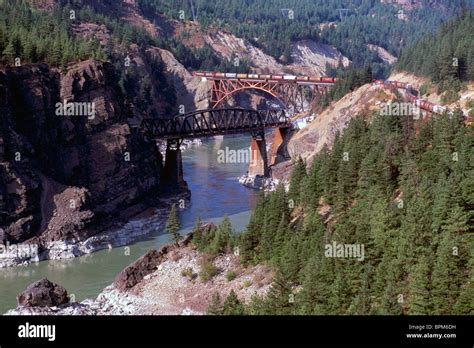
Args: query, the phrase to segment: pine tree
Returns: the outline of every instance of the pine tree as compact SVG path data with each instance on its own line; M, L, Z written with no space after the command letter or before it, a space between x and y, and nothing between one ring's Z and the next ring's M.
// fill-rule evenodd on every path
M203 238L202 225L202 221L200 217L198 217L192 232L193 236L193 240L192 238L193 243L198 249L198 250L202 251L203 245Z
M293 201L295 206L300 203L300 192L301 184L307 175L306 170L306 165L300 156L296 163L292 172L288 194L288 198Z
M244 315L245 313L245 309L244 305L240 302L234 290L231 290L228 296L224 302L223 305L222 314L225 315Z
M266 205L266 199L264 195L264 192L260 192L259 196L257 200L256 206L253 211L249 222L246 231L242 233L239 237L240 261L245 264L254 261L256 261L259 250L259 246L261 238L263 232L265 215Z
M10 41L7 45L5 49L3 50L2 54L7 58L9 63L12 64L15 57L15 49L14 49L12 41Z
M220 295L218 292L216 292L212 295L212 299L210 304L207 310L207 314L212 315L222 315L223 309L223 307Z
M430 281L429 283L430 275L429 262L427 257L423 256L418 261L415 267L409 284L408 303L409 309L408 313L414 315L426 315L431 313L430 286Z
M433 273L432 277L433 281L432 298L435 314L448 314L452 313L452 308L459 296L462 284L465 282L464 270L468 260L468 255L467 248L461 236L468 231L468 216L458 205L454 205L450 211L445 226L443 226L443 237L436 253L436 261L433 269Z
M180 234L178 233L181 227L181 225L179 217L176 206L177 205L173 204L170 211L167 222L166 229L168 233L172 234L172 238L177 245L178 243L181 238Z
M230 241L232 230L232 226L229 218L226 214L218 227L215 234L211 246L212 253L216 254L226 252L230 245Z

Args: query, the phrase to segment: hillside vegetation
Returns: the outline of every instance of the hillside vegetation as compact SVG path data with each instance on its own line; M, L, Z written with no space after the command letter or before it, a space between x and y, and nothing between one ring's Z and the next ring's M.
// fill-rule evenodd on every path
M440 91L445 91L450 90L459 91L464 82L474 80L474 42L473 38L474 30L474 13L471 11L466 11L459 17L451 20L440 28L436 34L430 35L419 40L410 47L404 51L395 67L398 70L402 70L412 72L422 76L431 78L439 87Z
M366 115L352 120L342 135L336 138L331 152L323 151L317 155L309 172L301 159L297 164L293 173L288 194L282 187L267 197L262 196L252 216L246 232L241 235L238 242L242 261L246 263L267 263L276 267L279 272L267 298L254 298L244 311L250 314L473 314L473 242L474 174L472 170L474 137L472 129L464 126L461 114L457 113L452 117L441 115L430 118L427 122L415 125L410 118ZM327 245L334 243L364 246L363 259L352 257L331 257L326 254ZM240 303L236 308L237 313L243 312ZM215 303L211 309L216 314Z

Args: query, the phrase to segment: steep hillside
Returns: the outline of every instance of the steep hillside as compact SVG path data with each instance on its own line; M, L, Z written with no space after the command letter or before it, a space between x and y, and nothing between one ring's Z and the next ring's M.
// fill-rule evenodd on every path
M360 113L372 110L379 110L381 103L394 99L395 95L389 91L384 90L378 86L371 84L367 84L348 94L337 102L333 103L319 115L305 128L296 133L289 142L288 147L288 152L292 158L296 158L300 156L310 166L315 155L321 151L324 147L331 148L336 134L343 132L350 120L356 117Z
M401 71L408 71L418 75L431 78L438 86L441 92L448 90L455 92L461 90L463 83L467 81L474 81L474 42L471 37L474 32L474 12L466 10L458 17L448 22L439 29L436 34L423 37L412 46L406 49L401 56L395 68Z

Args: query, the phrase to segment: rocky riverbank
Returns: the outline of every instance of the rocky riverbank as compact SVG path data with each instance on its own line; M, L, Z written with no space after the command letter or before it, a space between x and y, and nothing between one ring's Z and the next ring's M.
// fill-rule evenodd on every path
M223 299L233 290L242 301L249 301L252 296L266 294L273 278L273 270L263 265L245 267L240 264L238 257L232 254L219 255L212 260L217 272L211 279L202 279L201 275L203 260L210 261L207 256L196 251L191 242L193 236L189 235L178 244L167 244L156 250L152 250L134 262L119 274L113 284L105 288L96 299L88 299L79 303L71 302L59 304L51 285L46 289L41 288L44 280L37 285L33 284L18 296L18 307L7 312L6 315L196 315L205 314L214 293L218 292ZM46 297L51 297L46 306L41 302L37 305L36 297ZM61 293L61 299L65 296Z
M263 190L266 192L270 192L274 191L279 184L281 180L272 178L266 178L262 176L254 176L246 174L238 178L239 183L240 183L246 187L253 189L259 190Z
M42 246L32 243L21 243L12 245L6 244L7 245L0 244L0 268L18 266L46 260L50 260L69 259L89 254L104 249L108 249L128 245L145 236L152 234L157 230L164 229L171 204L178 202L180 200L189 201L189 193L183 193L172 198L160 200L162 207L150 209L136 218L122 225L100 233L84 240L76 239L62 240L49 242Z

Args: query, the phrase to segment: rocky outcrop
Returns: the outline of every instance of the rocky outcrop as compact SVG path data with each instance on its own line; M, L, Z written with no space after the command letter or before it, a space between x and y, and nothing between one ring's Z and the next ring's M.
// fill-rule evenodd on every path
M147 141L135 126L129 122L126 104L117 84L115 71L112 64L89 60L71 66L63 73L44 65L28 65L14 68L8 67L0 70L0 107L2 114L0 121L0 240L11 244L23 242L38 243L42 248L51 241L70 240L83 240L98 233L111 226L112 221L119 224L144 211L147 207L160 204L160 177L162 169L162 157L154 143ZM64 100L77 107L73 113L64 115ZM92 111L85 114L80 111Z
M72 302L66 304L47 307L27 307L20 305L16 308L8 311L5 315L179 315L193 315L204 314L212 301L213 296L216 292L220 294L221 298L226 298L231 291L235 292L240 300L248 303L253 296L264 296L270 288L275 272L269 267L264 265L244 266L239 262L239 256L232 253L219 255L212 260L218 272L213 278L204 280L195 276L202 271L203 260L209 262L208 256L201 254L194 247L184 247L192 237L188 236L180 242L180 247L173 246L162 258L159 264L151 259L157 260L156 252L150 252L149 256L154 255L146 262L142 256L143 265L150 271L133 286L133 291L124 291L113 285L107 287L94 299L86 299L80 303ZM183 276L183 270L192 271L193 277ZM229 272L236 274L234 279L228 279Z
M210 82L207 82L195 77L174 57L172 53L166 50L154 47L149 49L149 51L154 54L158 54L161 58L164 64L165 72L168 80L174 87L177 99L177 104L184 107L184 111L187 112L193 111L197 109L205 109L209 107L208 94L211 86Z
M192 239L192 234L189 234L177 244L165 244L157 250L151 250L127 267L116 276L114 283L114 287L122 291L129 290L142 281L144 277L156 270L158 266L165 258L168 253L175 249L182 247L187 246Z
M380 104L384 101L394 99L394 94L389 91L384 90L379 86L371 84L367 84L348 94L338 101L333 103L319 115L308 125L296 133L290 140L287 147L289 153L292 159L300 157L310 166L316 154L320 152L325 147L331 149L337 132L343 132L350 120L364 111L373 110L380 110Z
M28 307L49 307L56 306L68 303L69 299L66 290L61 286L57 284L51 282L45 278L34 283L29 285L26 289L17 296L17 302L19 306Z
M163 258L163 255L167 253L167 248L158 250L151 250L141 257L118 274L114 282L115 287L121 290L127 290L131 288L137 284L147 275L153 272L161 262Z

